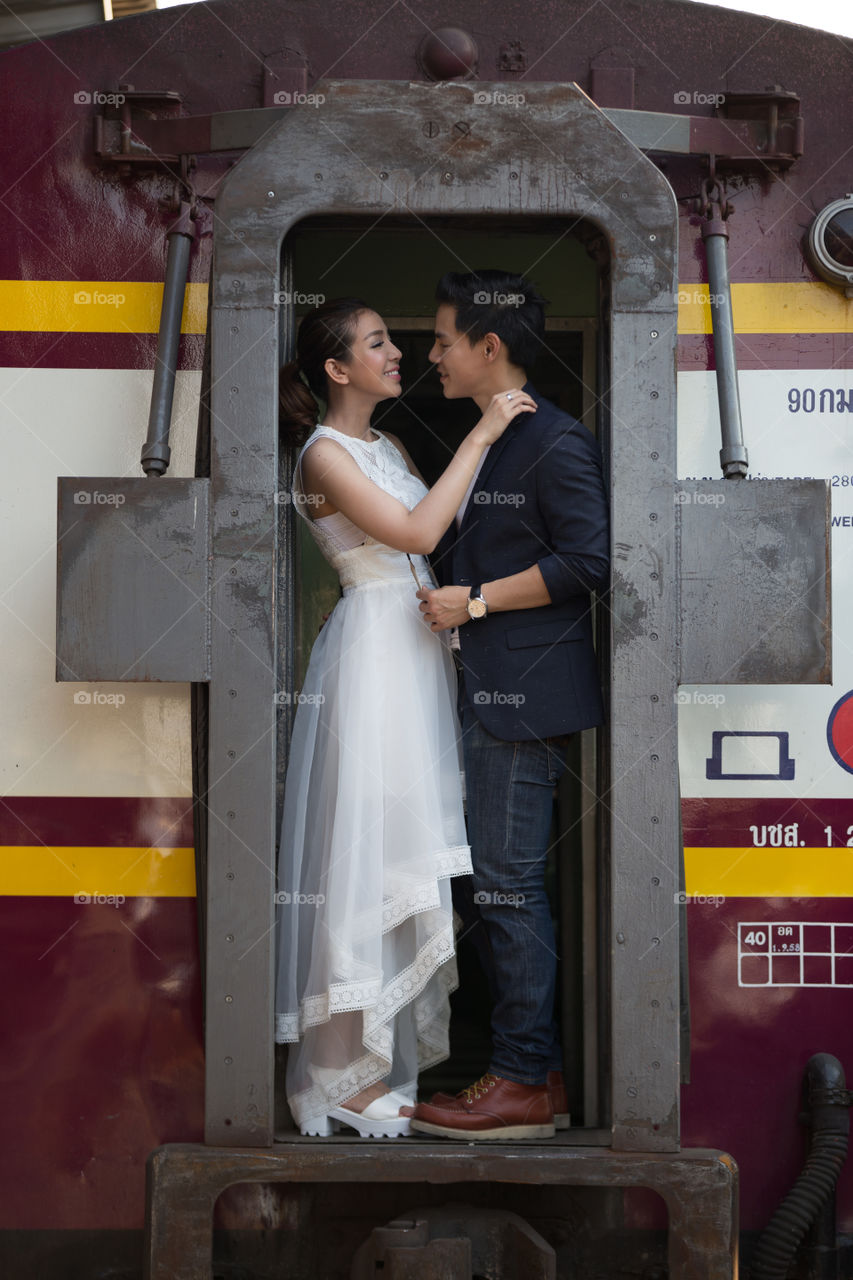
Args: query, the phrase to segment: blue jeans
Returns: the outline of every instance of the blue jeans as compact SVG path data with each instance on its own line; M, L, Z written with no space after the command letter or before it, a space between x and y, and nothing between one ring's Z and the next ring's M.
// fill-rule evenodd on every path
M559 1034L554 1015L557 958L551 914L545 887L546 858L550 840L554 787L564 769L570 735L531 741L509 742L496 738L481 725L469 703L461 707L469 840L472 848L473 882L466 877L454 879L454 904L487 972L494 1002L492 1018L493 1051L489 1070L497 1075L524 1084L544 1084L548 1070L561 1067Z

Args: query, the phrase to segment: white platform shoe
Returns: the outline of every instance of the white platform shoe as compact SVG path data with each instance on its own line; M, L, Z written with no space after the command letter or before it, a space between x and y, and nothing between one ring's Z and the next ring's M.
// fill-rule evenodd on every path
M413 1105L412 1101L401 1094L391 1091L370 1102L360 1114L343 1106L332 1109L328 1115L317 1117L299 1126L302 1136L330 1136L344 1125L354 1129L363 1137L388 1138L410 1135L410 1117L398 1115L400 1107Z

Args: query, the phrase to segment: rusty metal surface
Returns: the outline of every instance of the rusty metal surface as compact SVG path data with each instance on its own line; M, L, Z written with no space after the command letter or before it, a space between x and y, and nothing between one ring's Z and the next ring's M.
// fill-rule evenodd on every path
M675 472L676 206L672 190L657 168L573 85L527 84L523 119L512 103L511 86L487 83L427 85L328 80L313 86L324 102L321 128L312 111L292 111L228 174L216 204L212 323L212 481L214 496L213 680L211 686L211 762L236 761L211 788L207 1016L207 1137L217 1144L271 1141L273 821L276 766L272 732L275 656L288 642L284 619L293 583L287 579L275 595L274 568L287 558L287 535L259 536L259 509L278 488L278 459L269 406L275 403L279 354L289 339L292 316L280 302L281 244L294 224L313 215L350 214L370 221L387 217L473 219L478 229L515 215L585 219L602 232L610 248L610 364L633 375L614 379L609 405L615 425L611 443L614 544L635 548L621 572L620 587L642 595L645 612L660 640L654 653L615 623L612 631L614 724L610 738L609 805L620 817L609 834L612 966L609 1026L612 1085L608 1119L616 1146L648 1150L676 1148L679 1140L678 963L675 901L679 855L675 755L676 598L650 593L645 561L655 557L668 581L676 575L674 529L649 522L661 475ZM637 770L638 755L662 740L673 744L658 770ZM653 830L654 839L636 841L631 829Z
M419 1280L471 1280L472 1275L489 1276L491 1280L556 1280L556 1255L552 1246L519 1215L462 1203L414 1208L382 1227L377 1227L356 1253L351 1270L351 1280L371 1280L380 1269L389 1276L414 1277Z
M470 1242L462 1239L436 1239L418 1250L402 1249L391 1249L386 1252L382 1265L383 1277L387 1276L389 1280L469 1280L472 1275L472 1263Z
M561 214L587 218L607 229L616 255L612 300L615 309L648 307L666 314L674 309L666 288L673 282L675 244L657 235L676 215L671 189L661 175L574 85L527 84L525 125L517 112L474 100L496 94L510 95L511 85L486 82L476 84L401 85L393 82L319 81L313 91L324 98L323 128L319 128L309 112L292 112L239 162L224 181L217 206L219 267L213 283L215 308L260 307L272 318L277 284L278 250L282 237L297 219L323 212L428 214L465 216ZM360 159L359 166L340 163L349 146ZM642 188L644 199L626 210L624 201ZM635 166L633 174L619 167L627 159ZM630 214L632 234L626 235L625 215Z
M396 1280L471 1280L473 1260L471 1242L468 1238L439 1237L430 1241L426 1222L407 1222L399 1221L374 1231L370 1240L357 1251L351 1272L351 1280L371 1280L381 1268L383 1275Z
M681 599L681 683L760 684L785 683L831 683L830 575L827 554L830 531L830 486L826 480L759 480L680 481L675 491L675 512L679 524Z
M145 1280L211 1280L212 1209L218 1195L231 1184L258 1182L384 1182L446 1184L499 1182L520 1184L603 1187L645 1187L656 1191L666 1203L669 1216L669 1280L734 1280L737 1274L738 1169L727 1154L707 1149L649 1154L569 1148L556 1141L548 1144L437 1144L412 1140L345 1144L308 1139L278 1145L273 1153L251 1149L172 1145L154 1151L148 1161Z
M725 119L606 106L602 111L638 148L658 154L713 155L722 165L737 163L739 168L776 166L787 167L802 153L802 117L782 120L782 130L772 130L767 120L729 118ZM254 147L271 127L299 105L269 105L246 110L159 119L152 119L147 112L134 112L129 134L119 118L108 112L95 118L95 153L102 162L132 164L175 164L181 155L202 155ZM279 97L292 98L294 94L283 91Z
M205 681L209 675L209 655L207 593L209 523L208 481L201 479L125 479L65 477L59 479L57 606L57 681Z

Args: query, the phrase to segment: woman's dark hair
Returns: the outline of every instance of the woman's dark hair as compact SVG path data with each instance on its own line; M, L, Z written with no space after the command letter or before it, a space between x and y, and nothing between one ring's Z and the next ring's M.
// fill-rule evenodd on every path
M280 371L279 388L280 425L289 438L300 444L312 432L318 421L319 409L316 398L327 399L327 377L324 366L328 359L347 361L355 334L358 315L373 308L359 298L341 298L327 301L303 317L299 326L296 342L296 359L285 364Z
M456 328L467 336L472 347L489 332L495 332L505 345L511 362L527 371L534 364L543 346L545 327L544 309L546 301L531 283L521 276L497 269L482 269L467 273L449 272L440 279L436 292L436 301L452 305L456 312Z

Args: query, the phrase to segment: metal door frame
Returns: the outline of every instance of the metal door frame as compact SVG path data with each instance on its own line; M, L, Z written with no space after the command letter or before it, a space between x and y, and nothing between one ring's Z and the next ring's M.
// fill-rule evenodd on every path
M613 1147L624 1150L676 1150L679 1144L678 927L677 651L678 583L672 500L676 458L675 385L677 205L665 177L575 85L525 83L522 106L515 85L469 83L429 85L382 81L320 81L314 88L315 105L298 105L245 156L223 182L216 208L212 289L211 483L212 549L206 1007L206 1142L259 1147L273 1142L273 1001L276 739L276 598L289 581L276 581L277 566L287 564L287 533L276 517L279 457L275 414L279 361L293 309L280 305L282 242L297 221L316 215L442 217L565 217L593 222L610 245L609 433L614 571L608 609L611 717L601 807L610 889L609 1031L611 1044L610 1103Z

